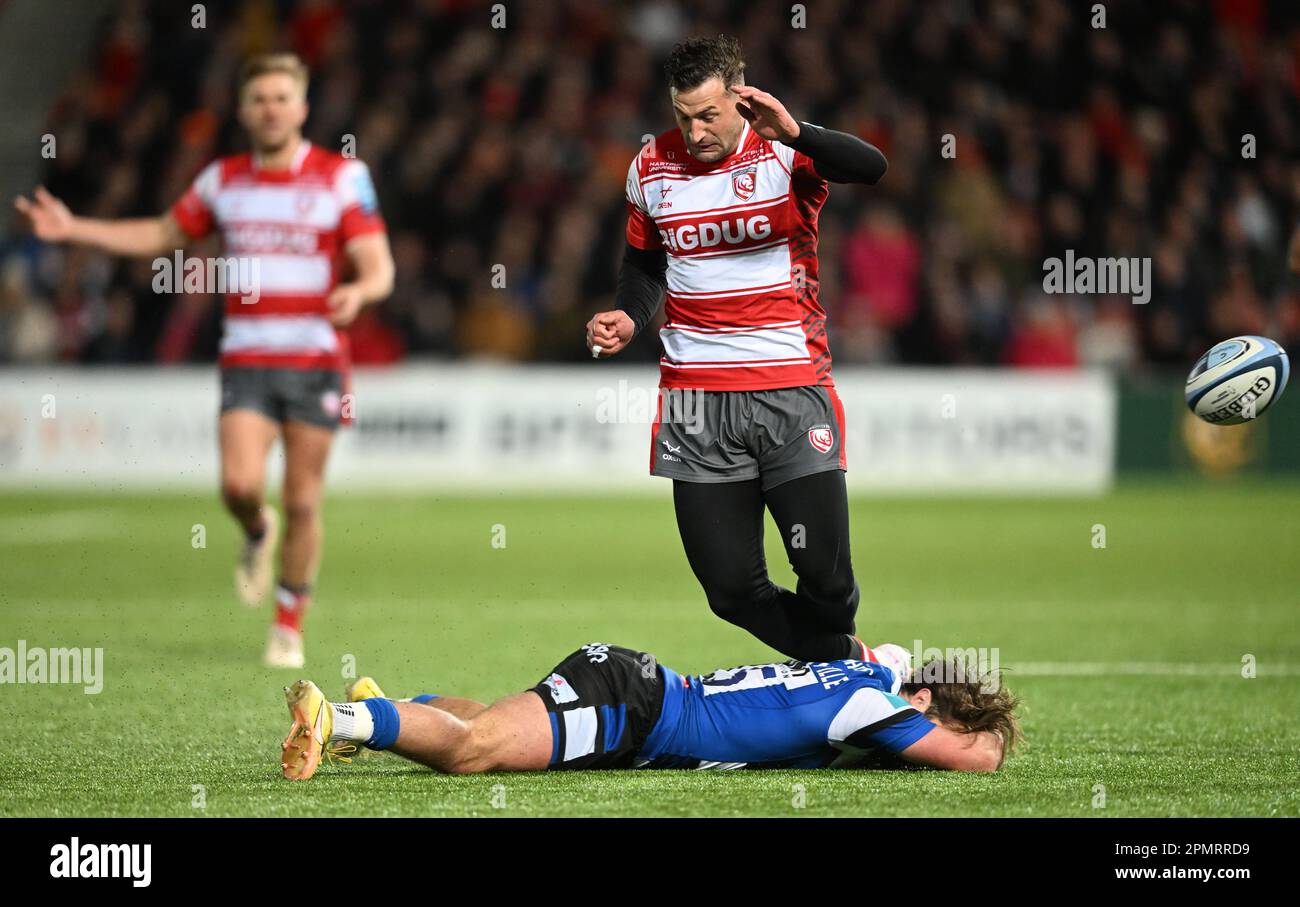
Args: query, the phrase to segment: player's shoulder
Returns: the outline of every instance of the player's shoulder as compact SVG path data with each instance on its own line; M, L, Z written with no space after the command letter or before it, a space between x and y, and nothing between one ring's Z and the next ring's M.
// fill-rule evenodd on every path
M830 738L844 740L862 728L881 727L919 713L910 703L884 684L867 679L845 684L837 689L837 695L832 699L834 710L830 725Z
M641 148L633 159L632 168L642 176L650 175L657 170L686 167L690 159L680 130L674 128L659 134L644 142Z
M335 151L313 144L304 158L300 172L311 175L322 176L329 180L333 180L352 172L364 172L368 169L362 161L354 157L350 157Z
M329 186L343 208L358 206L366 213L377 214L379 209L378 196L369 168L359 159L313 145L303 163L303 174L309 181Z
M246 153L218 157L210 161L195 174L192 184L199 197L210 205L219 191L242 176L249 176L253 173L252 155Z
M218 157L209 162L199 173L199 179L216 180L220 185L239 177L251 175L255 170L252 153L244 152Z
M746 128L745 136L739 152L743 154L747 153L764 154L773 152L780 147L784 147L781 142L764 138L751 128Z
M777 140L766 139L750 129L742 152L752 159L761 160L770 160L774 157L783 169L792 174L794 169L797 153L793 147Z

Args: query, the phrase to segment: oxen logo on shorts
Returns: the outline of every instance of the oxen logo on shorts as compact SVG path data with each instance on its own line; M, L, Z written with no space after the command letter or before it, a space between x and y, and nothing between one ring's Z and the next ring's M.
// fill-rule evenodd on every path
M341 400L340 395L336 392L331 390L322 394L321 401L321 407L325 414L331 417L337 417L341 410Z
M552 673L543 683L550 688L550 694L555 703L560 704L578 701L578 695L566 679L557 673Z
M733 189L736 196L742 200L747 200L751 198L756 188L756 167L751 167L733 174Z
M834 445L834 435L829 427L822 426L811 429L808 433L808 438L811 445L817 450L822 453L826 453L830 451Z

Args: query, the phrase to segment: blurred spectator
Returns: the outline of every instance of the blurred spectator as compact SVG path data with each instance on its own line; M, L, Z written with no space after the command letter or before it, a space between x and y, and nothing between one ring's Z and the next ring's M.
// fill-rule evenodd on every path
M57 355L59 330L57 320L49 306L32 295L27 288L27 273L21 261L16 258L9 260L0 271L0 359L11 362L30 363L52 359Z
M922 250L917 239L891 206L883 204L868 207L857 229L844 241L840 254L840 263L844 272L840 318L849 327L860 319L868 320L886 330L895 331L915 319L919 302L919 282Z
M1039 293L1029 295L1022 306L1023 312L1014 327L1005 352L1005 363L1015 366L1039 368L1054 367L1071 367L1079 364L1074 325L1063 296L1049 297Z

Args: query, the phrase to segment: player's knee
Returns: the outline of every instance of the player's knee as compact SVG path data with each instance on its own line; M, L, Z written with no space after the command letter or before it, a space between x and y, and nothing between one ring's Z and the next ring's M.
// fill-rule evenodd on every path
M723 620L740 626L744 626L744 608L742 603L732 598L724 598L711 593L708 597L709 606L714 615Z
M320 498L318 493L290 492L285 495L283 502L286 520L291 523L300 524L314 523L320 515Z
M716 582L705 586L706 595L710 609L719 618L742 627L746 626L747 616L760 601L765 592L764 586L770 589L770 582L757 587L752 583L733 581L731 582Z
M478 736L472 730L460 745L456 746L448 755L442 767L443 771L452 774L472 774L486 772L495 767L493 755Z
M448 760L442 767L443 772L450 774L472 774L481 773L487 770L478 759L471 757L461 757L457 756Z
M221 493L224 501L230 509L235 510L253 509L261 505L261 486L256 482L232 476L227 476L222 479Z

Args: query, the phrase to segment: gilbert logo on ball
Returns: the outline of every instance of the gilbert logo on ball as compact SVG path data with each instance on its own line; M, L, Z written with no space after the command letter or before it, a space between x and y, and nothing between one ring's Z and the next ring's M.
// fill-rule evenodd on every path
M1199 359L1188 377L1185 390L1187 406L1200 418L1213 424L1224 425L1240 424L1260 415L1281 396L1289 377L1289 362L1287 354L1274 340L1246 334L1217 344Z

